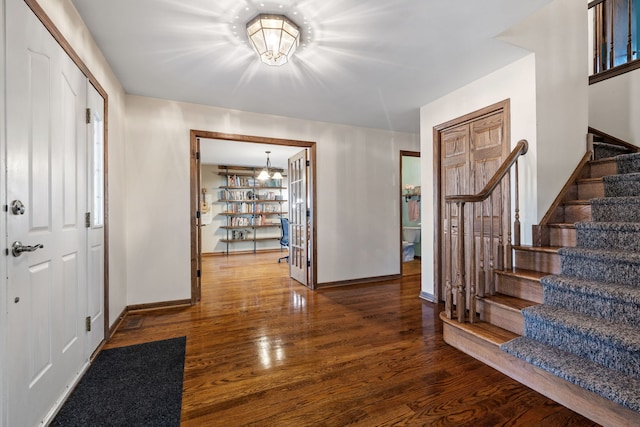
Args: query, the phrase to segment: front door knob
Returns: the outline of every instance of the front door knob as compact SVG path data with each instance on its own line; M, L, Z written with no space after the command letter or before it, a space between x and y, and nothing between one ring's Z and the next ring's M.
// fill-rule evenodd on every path
M36 250L44 247L43 244L38 244L31 246L27 245L23 245L20 241L15 241L12 245L11 247L12 253L14 257L18 257L24 252L32 252L36 251Z

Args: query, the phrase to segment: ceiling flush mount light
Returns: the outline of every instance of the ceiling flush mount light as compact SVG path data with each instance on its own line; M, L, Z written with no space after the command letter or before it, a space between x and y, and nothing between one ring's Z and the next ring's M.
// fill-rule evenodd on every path
M277 179L275 180L283 179L283 178L282 174L278 171L274 171L273 176L270 174L271 163L269 157L270 151L264 151L267 155L267 161L266 166L260 173L257 178L258 180Z
M273 66L279 66L285 64L295 51L300 43L300 28L294 23L286 17L282 15L266 14L260 14L247 23L247 33L248 37L263 63Z

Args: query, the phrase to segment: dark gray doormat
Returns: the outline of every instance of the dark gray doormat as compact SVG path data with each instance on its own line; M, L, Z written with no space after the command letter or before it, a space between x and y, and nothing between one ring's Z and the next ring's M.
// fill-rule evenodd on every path
M87 371L50 425L58 427L83 426L179 426L180 422L186 337L177 338L106 350L101 352Z

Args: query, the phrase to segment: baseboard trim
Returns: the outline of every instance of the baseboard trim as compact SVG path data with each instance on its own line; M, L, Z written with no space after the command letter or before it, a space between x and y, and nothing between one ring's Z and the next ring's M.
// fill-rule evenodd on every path
M179 300L160 302L140 304L133 305L127 306L127 314L138 312L156 310L166 309L171 308L181 308L188 307L192 306L191 299L182 299L184 300Z
M367 283L376 283L389 281L393 280L397 280L402 278L401 273L396 275L381 276L373 277L356 279L340 281L319 283L316 285L316 289L320 289L336 287L355 285Z
M429 302L438 304L437 303L437 302L434 295L423 291L421 291L418 297Z
M280 252L284 253L287 251L282 251L279 249L259 249L254 252L253 250L241 251L232 251L228 253L224 251L220 252L212 252L202 253L202 257L215 257L231 255L244 255L258 253L280 253Z
M123 322L128 313L128 307L125 307L118 317L118 318L114 324L110 327L108 336L107 341L110 340L119 328Z

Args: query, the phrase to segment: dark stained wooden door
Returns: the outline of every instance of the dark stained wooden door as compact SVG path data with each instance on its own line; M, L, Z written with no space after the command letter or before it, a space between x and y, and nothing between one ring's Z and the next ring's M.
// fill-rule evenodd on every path
M491 178L509 152L508 123L508 116L503 108L487 112L486 110L474 117L470 117L443 129L439 132L440 150L440 214L441 249L438 251L441 264L440 285L444 285L448 279L454 287L458 273L458 269L450 254L457 254L459 242L458 230L460 213L456 204L452 205L449 216L446 211L445 197L449 195L474 194L480 192ZM489 283L491 268L496 266L497 262L491 248L497 248L499 241L505 239L503 228L509 224L500 223L499 217L500 211L509 212L509 189L507 184L498 188L490 199L477 206L465 205L465 236L466 284L468 294L472 278L477 284L479 275L484 274L485 283ZM471 242L471 235L474 235L475 249ZM487 288L478 290L480 294L487 292ZM445 221L450 217L450 227ZM452 239L448 238L449 228Z

